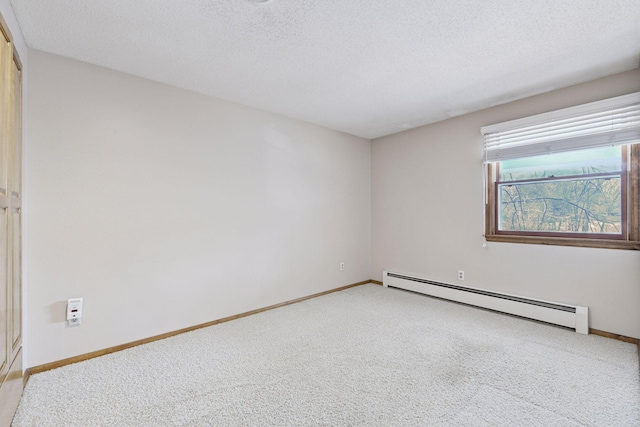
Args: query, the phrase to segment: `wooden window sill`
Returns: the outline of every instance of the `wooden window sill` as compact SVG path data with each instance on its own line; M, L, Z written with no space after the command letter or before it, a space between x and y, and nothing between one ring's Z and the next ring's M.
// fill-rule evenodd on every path
M598 248L634 250L640 250L640 241L615 240L574 238L549 237L529 236L500 235L495 234L485 235L486 240L490 242L498 242L515 243L532 244L553 245Z

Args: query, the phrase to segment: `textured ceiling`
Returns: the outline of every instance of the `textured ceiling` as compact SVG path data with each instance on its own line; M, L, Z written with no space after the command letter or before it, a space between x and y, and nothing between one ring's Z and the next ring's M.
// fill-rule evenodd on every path
M263 4L245 0L112 0L11 0L28 46L303 120L367 138L374 138L524 97L638 67L640 59L640 0L272 0Z

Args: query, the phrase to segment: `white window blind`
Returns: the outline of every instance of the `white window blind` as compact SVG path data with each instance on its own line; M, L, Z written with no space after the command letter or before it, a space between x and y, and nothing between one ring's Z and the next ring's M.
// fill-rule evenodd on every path
M481 131L484 136L485 160L490 162L598 147L640 142L640 92L533 116L489 126L482 127Z

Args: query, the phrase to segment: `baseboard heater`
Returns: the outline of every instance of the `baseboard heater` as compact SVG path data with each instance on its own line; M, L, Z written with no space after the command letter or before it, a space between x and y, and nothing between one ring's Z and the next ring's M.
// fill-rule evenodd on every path
M397 288L493 310L571 328L577 332L585 335L589 333L588 318L588 307L582 307L534 299L469 287L439 282L417 277L410 276L384 271L383 276L383 286Z

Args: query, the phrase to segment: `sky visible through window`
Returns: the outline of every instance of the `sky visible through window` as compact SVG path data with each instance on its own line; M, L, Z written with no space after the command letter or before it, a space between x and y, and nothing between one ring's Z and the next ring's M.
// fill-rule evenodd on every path
M544 178L552 176L557 177L599 173L620 172L621 168L621 146L616 146L561 153L504 161L500 163L500 181L513 181L529 179Z

